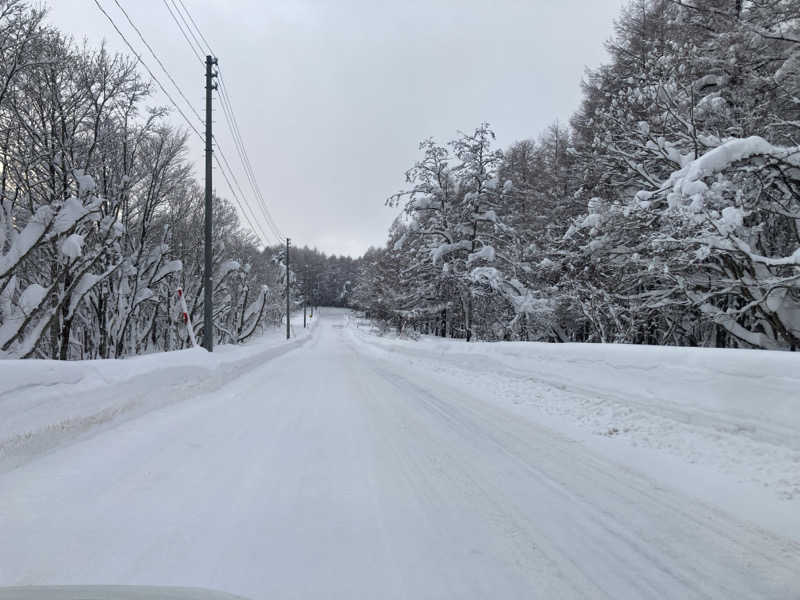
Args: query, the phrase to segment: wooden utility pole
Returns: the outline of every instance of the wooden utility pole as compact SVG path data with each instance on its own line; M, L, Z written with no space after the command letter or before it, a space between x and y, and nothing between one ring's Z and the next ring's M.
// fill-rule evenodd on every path
M206 99L205 132L205 226L204 267L204 318L203 345L207 351L212 352L214 343L212 263L213 259L212 235L213 231L212 212L212 159L213 155L212 114L212 92L217 87L213 80L217 75L213 69L213 65L218 64L216 59L209 55L206 58Z
M286 340L290 339L290 258L289 254L290 244L290 240L287 236L286 243L286 313Z

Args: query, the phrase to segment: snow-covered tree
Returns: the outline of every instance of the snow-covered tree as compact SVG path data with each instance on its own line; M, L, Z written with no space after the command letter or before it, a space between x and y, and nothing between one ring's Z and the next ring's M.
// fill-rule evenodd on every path
M43 11L20 0L0 0L0 357L105 358L184 347L191 342L176 296L181 287L196 334L202 335L202 249L203 197L186 156L186 135L166 125L164 108L148 107L150 85L137 71L135 59L76 44L42 23ZM270 323L268 282L273 274L252 238L241 230L235 211L223 198L215 198L215 326L218 340L240 342Z
M791 0L739 1L633 0L624 8L608 46L610 62L587 74L582 105L567 127L553 126L536 140L519 141L501 155L487 143L492 134L485 126L444 146L428 140L422 144L423 157L407 175L411 188L391 199L404 204L403 235L394 236L372 263L393 259L397 272L385 311L424 318L420 311L442 305L457 316L456 335L503 338L731 346L797 350L800 326L799 247L800 187L800 4ZM377 277L375 267L365 267L365 277Z

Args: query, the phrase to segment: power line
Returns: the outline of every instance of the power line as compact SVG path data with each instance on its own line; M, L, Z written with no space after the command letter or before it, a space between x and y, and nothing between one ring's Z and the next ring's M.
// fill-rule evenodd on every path
M94 0L95 4L106 17L131 51L136 57L139 63L143 66L190 128L204 141L204 137L191 122L149 67L136 51L109 14L98 1ZM201 117L163 63L118 0L113 1L123 14L130 25L135 31L142 42L159 65L190 109L201 122ZM250 205L246 202L244 194L242 200L239 199L222 164L217 160L218 165L240 211L251 229L264 245L268 245L268 239L263 228L254 226L245 208L249 208L254 219L255 213ZM232 178L241 191L241 188L229 163L225 160ZM218 149L221 154L221 149L218 144Z
M246 175L256 197L259 202L261 210L269 227L280 241L283 237L270 212L263 194L260 189L258 182L243 140L224 79L220 69L219 76L219 92L221 103L230 132L235 144ZM177 0L185 13L194 29L203 41L211 55L215 55L213 49L197 24L191 12L182 0ZM171 0L195 42L200 46L196 36L175 4L176 0Z
M279 229L274 219L271 214L265 198L258 183L256 175L245 146L244 142L233 107L227 85L222 81L222 73L220 73L220 95L224 97L230 111L237 136L241 145L247 167L250 172L256 194L269 221L279 237L282 237Z
M111 16L105 10L98 0L93 0L97 7L105 16L141 65L145 68L151 77L158 85L161 90L181 116L187 124L198 136L202 140L205 138L187 117L146 63L142 59L119 28Z
M214 154L214 158L222 173L235 199L239 202L234 188L231 184L225 171L217 156L221 156L225 165L230 172L232 178L243 198L245 195L240 184L234 173L226 156L219 145L217 145L217 153ZM261 239L265 246L269 245L267 241L269 236L265 235L265 230L261 227L255 228L246 213L242 212L253 230ZM252 217L257 224L259 221L253 208L249 203L244 202L245 206L250 209Z
M182 0L178 0L181 5L203 41L206 45L213 56L214 53L210 45L197 25L194 19Z
M230 117L229 112L224 102L221 103L223 111L224 116L229 128L231 127L230 122ZM238 143L234 135L234 143L237 153L239 156L240 160L242 160L242 153ZM249 172L245 169L245 174L251 187L251 189L253 185L250 176ZM273 229L272 233L275 235L275 231ZM268 228L270 224L267 222ZM278 237L279 242L281 237Z
M202 63L204 62L201 55L192 43L180 22L173 12L168 0L163 0L163 2L170 14L173 20L176 24L187 42L196 58Z
M219 159L216 153L213 156L215 161L221 172L242 215L247 222L251 230L259 239L264 246L269 246L268 237L264 235L264 231L254 225L250 217L244 210L242 204L237 195L233 185L232 185L227 173ZM244 203L244 204L250 208L248 204Z
M181 11L178 6L175 0L170 0L176 12L185 26L191 37L194 41L197 47L201 50L202 55L203 44L201 44L194 32ZM211 55L216 57L215 53L211 52L211 48L206 44L208 48L210 56ZM186 9L185 5L181 1L181 7L182 5L185 11ZM189 15L190 20L192 15ZM187 14L189 14L187 10Z
M230 97L224 85L220 73L220 93L221 105L240 158L244 167L245 173L267 221L268 226L280 241L283 237L269 210L265 199L258 183L253 167L246 149L230 99Z
M183 92L180 87L150 45L145 39L140 31L118 0L113 0L114 2L123 14L130 25L135 31L142 42L156 61L187 105L197 118L200 123L203 119Z
M247 222L250 228L265 246L269 246L269 237L261 224L256 212L252 206L247 200L242 188L221 147L217 144L217 153L214 154L214 159L224 178L240 212ZM236 192L237 187L242 197L241 200ZM223 162L220 162L217 155L222 156ZM212 135L212 139L216 144L216 137ZM231 184L231 178L236 186ZM245 208L249 210L249 216Z
M219 83L220 82L219 90L220 99L228 126L235 144L246 175L260 206L269 227L280 241L283 237L270 212L263 194L261 191L241 134L231 100L220 69ZM197 33L206 45L210 54L214 55L213 49L194 19L191 13L182 0L178 0ZM192 37L197 41L197 37L192 33Z
M270 212L265 198L261 190L246 148L227 89L220 70L219 83L219 95L228 126L244 170L253 191L260 205L260 209L268 226L279 240L284 238ZM204 42L209 54L214 55L213 49L194 19L191 12L182 0L177 0L197 34L196 35L177 6L176 0L171 0L182 20L196 44L202 48L197 36Z

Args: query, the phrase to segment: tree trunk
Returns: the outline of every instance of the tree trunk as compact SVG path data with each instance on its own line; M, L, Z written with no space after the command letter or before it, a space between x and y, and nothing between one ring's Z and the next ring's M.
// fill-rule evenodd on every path
M62 316L62 325L60 337L60 341L59 360L67 360L69 357L69 347L73 317L69 315L69 309L71 302L69 297L67 297L61 308ZM64 279L64 289L68 289L72 282L72 276L67 266L67 272Z
M464 313L465 337L467 342L471 341L472 335L472 298L468 291L462 295L462 305Z

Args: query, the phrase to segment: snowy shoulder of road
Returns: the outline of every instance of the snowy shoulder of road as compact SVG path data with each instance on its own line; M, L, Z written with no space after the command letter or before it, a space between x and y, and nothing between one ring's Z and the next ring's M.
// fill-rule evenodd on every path
M241 345L217 345L212 354L201 348L158 353L119 360L64 361L50 360L0 360L0 472L19 465L35 456L81 437L163 406L218 389L227 382L263 362L296 348L308 339L312 327L304 329L302 315L295 315L292 320L292 339L287 342L283 326L271 329Z
M528 342L470 343L424 335L415 340L380 334L369 322L353 316L348 321L350 333L363 351L407 365L413 371L433 376L449 385L565 435L611 461L774 532L800 539L800 354L768 351L596 344L552 344Z

